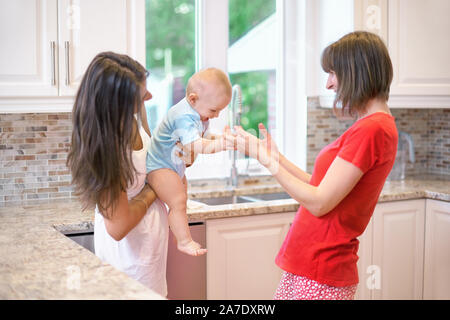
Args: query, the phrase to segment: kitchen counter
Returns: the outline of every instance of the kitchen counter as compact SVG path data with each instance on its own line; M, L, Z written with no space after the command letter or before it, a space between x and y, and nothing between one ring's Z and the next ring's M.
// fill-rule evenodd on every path
M378 202L417 199L425 198L446 201L450 201L450 176L422 175L423 176L413 178L403 181L387 181L384 186L379 198ZM278 200L272 201L268 207L267 202L245 203L211 206L196 206L192 205L192 209L187 211L191 221L238 216L297 211L299 204L293 199ZM228 188L219 186L207 188L203 185L195 185L190 187L190 199L194 200L198 198L219 197L223 197L233 195L247 195L259 193L274 193L283 191L280 185L271 180L266 180L262 183L254 182L254 184L241 185L233 191Z
M0 299L165 299L111 266L103 262L92 253L60 233L54 226L59 226L63 229L75 225L80 230L88 230L94 220L92 212L81 212L81 205L76 201L59 200L51 203L41 204L34 204L0 208Z
M93 210L82 212L80 203L76 200L51 200L43 202L7 203L0 207L0 299L162 299L164 298L109 265L104 263L93 254L65 236L60 232L93 230ZM190 222L218 218L297 211L298 205L293 198L268 202L245 203L229 205L209 206L193 201L188 203L188 214ZM424 198L450 201L450 177L432 176L424 176L419 178L411 179L402 182L392 181L385 183L379 202ZM190 184L190 198L194 200L198 198L228 196L233 194L232 190L220 184L202 182ZM279 192L283 190L271 179L267 178L243 183L233 192L237 195L242 194Z

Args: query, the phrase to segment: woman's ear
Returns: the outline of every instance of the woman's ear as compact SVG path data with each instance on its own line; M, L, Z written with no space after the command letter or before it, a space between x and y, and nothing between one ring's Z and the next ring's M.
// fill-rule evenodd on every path
M195 104L198 99L198 95L195 93L189 93L187 97L188 102L191 104Z

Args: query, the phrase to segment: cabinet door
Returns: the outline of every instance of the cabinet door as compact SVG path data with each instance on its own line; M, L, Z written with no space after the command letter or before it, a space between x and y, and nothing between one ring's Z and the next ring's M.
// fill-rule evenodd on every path
M281 213L279 214L270 214L212 220L207 220L207 295L208 299L272 299L281 277L282 270L277 267L274 261L288 231L295 213Z
M145 39L135 38L143 32L132 27L138 23L143 27L142 20L135 15L145 14L144 7L137 10L136 6L143 6L144 2L140 0L60 0L58 8L59 14L59 32L60 36L59 47L60 96L74 96L84 74L89 64L95 55L103 51L111 51L123 54L128 54L136 59L142 57L136 57L134 47L137 41L141 41L145 46Z
M359 281L355 297L356 300L370 300L372 297L372 289L376 288L377 283L378 279L375 278L376 274L372 274L372 257L373 235L373 219L371 219L363 234L357 239L361 242L359 243L358 256L359 258L357 264L358 271Z
M57 38L57 0L0 0L0 41L1 45L0 56L0 97L23 96L54 96L58 95L57 78L57 58L56 54Z
M373 265L379 267L381 272L381 285L379 290L373 290L373 299L422 299L423 276L425 200L414 200L379 203L375 210L373 218Z
M450 43L449 39L450 21L448 17L450 10L450 0L388 0L388 24L389 28L388 35L389 50L394 68L394 76L391 88L391 95L450 95L450 65L447 60L450 55Z
M425 244L424 282L424 299L439 299L450 300L450 202L446 202L433 200L427 200L426 219Z

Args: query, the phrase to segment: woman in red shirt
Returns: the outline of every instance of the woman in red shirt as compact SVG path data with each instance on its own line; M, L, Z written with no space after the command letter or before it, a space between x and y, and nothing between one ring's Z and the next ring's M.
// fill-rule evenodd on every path
M387 104L393 74L392 65L386 46L377 35L366 32L352 32L324 49L321 59L322 67L329 75L326 87L336 92L334 107L338 104L342 106L341 112L347 111L356 118L356 122L335 141L324 148L317 156L312 175L305 172L288 160L279 152L262 124L260 126L261 140L237 127L235 137L228 136L229 143L237 143L238 150L258 159L271 173L289 194L300 203L300 207L275 261L277 265L285 271L275 294L275 299L353 299L358 281L357 262L358 241L357 237L363 233L372 215L380 193L394 162L397 148L398 135L394 119Z

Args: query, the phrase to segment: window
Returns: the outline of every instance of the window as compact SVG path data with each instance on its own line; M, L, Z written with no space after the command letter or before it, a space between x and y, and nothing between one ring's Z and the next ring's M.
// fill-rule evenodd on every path
M286 142L294 144L292 149L299 150L297 154L306 159L306 154L302 148L298 148L298 133L284 141L284 136L299 124L293 118L300 114L298 111L291 113L285 110L285 104L293 109L297 108L296 99L299 91L296 83L297 69L291 69L283 59L287 55L293 56L295 52L286 53L284 29L296 31L296 18L283 21L286 15L296 15L297 0L254 0L250 1L234 0L146 0L146 63L150 73L147 85L154 98L146 103L150 129L154 130L168 109L184 97L186 82L196 69L215 66L229 73L231 82L241 86L243 113L240 121L244 129L256 135L258 125L261 121L269 130L277 142L280 151L291 149ZM192 167L186 171L187 178L229 177L231 166L231 157L229 153L223 152L215 155L200 155ZM229 123L229 114L226 110L221 112L219 118L211 121L210 130L219 134L225 125ZM240 169L244 168L250 162L240 159L246 162ZM286 83L285 78L295 79ZM305 142L300 142L306 145L306 136L303 132ZM284 118L288 113L291 118Z
M170 107L178 102L184 97L187 80L195 71L195 0L146 0L146 67L150 72L147 82L148 89L153 95L152 99L146 102L147 117L149 121L149 126L152 132Z
M258 131L258 125L261 121L270 131L275 128L276 118L275 106L276 60L276 0L255 0L251 1L229 0L229 37L228 60L228 70L232 84L240 84L242 92L242 101L243 113L240 120L243 128L256 135Z

